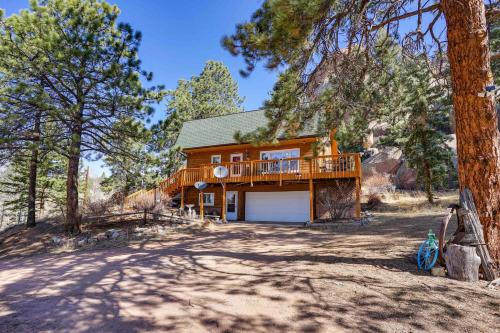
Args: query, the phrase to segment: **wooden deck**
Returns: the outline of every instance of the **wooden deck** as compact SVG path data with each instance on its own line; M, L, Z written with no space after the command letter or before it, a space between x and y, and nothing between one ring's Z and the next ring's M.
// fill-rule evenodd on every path
M230 163L226 162L219 164L210 164L204 165L198 168L185 168L178 171L170 177L161 182L159 188L161 192L172 196L178 193L183 187L192 186L199 181L203 181L207 183L218 183L221 181L213 176L213 171L216 166L222 165L228 168L230 174L224 180L225 183L248 183L252 185L259 182L275 182L307 180L326 179L353 178L359 180L361 177L361 165L360 154L356 153L350 153L337 155L306 158L292 158L276 160L254 160ZM156 188L148 191L142 190L128 196L125 201L127 205L132 202L140 198L153 197L156 195Z

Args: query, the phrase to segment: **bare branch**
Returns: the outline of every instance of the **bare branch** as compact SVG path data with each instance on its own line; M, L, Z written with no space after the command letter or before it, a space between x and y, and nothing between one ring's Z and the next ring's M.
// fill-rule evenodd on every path
M388 24L393 22L402 20L416 15L420 15L423 13L432 11L436 10L440 10L440 4L435 4L428 7L405 13L405 14L393 17L390 18L378 24L371 27L370 30L371 31L377 30Z

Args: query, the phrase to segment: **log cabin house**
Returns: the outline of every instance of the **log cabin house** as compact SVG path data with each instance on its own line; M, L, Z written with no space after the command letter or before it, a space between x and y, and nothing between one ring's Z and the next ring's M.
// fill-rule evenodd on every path
M262 109L184 122L176 144L186 156L186 165L160 184L160 190L172 197L179 197L182 210L187 205L193 205L197 213L202 206L204 215L220 216L222 220L241 221L311 222L317 219L326 218L360 216L360 198L361 174L360 155L353 153L339 153L334 138L333 131L327 139L328 143L323 153L316 156L313 152L313 143L325 138L319 137L314 124L307 125L294 139L279 137L276 144L257 146L247 143L239 143L234 139L235 132L248 133L267 125L268 120ZM222 185L220 180L214 176L214 167L224 165L229 172ZM331 206L337 205L346 198L350 205L344 206L340 215L333 216ZM200 180L208 184L201 194L193 185ZM127 198L131 201L137 193Z

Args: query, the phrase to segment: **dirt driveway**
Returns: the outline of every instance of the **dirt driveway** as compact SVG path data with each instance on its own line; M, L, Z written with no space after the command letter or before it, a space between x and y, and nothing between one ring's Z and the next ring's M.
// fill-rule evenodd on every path
M0 332L158 332L162 331L195 332L353 332L494 332L500 325L500 292L485 288L485 283L471 284L420 274L408 259L425 236L429 226L436 227L440 216L423 215L403 216L387 213L377 214L376 221L368 226L350 225L327 231L312 230L295 227L228 225L198 234L172 234L162 239L113 249L57 255L46 255L0 260Z

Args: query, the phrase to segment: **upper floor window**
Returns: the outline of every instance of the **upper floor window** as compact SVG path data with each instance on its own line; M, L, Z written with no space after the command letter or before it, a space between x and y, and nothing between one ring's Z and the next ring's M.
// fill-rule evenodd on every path
M300 151L299 147L294 149L275 150L271 151L262 151L261 154L261 159L264 160L274 160L287 158L291 158L300 157Z
M220 164L221 162L221 155L212 155L211 158L211 164Z
M265 173L288 173L299 172L300 164L298 159L291 160L277 161L282 159L299 158L300 156L300 151L299 147L294 149L290 149L267 151L261 151L261 160L268 160L271 162L265 162L261 163L260 168L260 172Z

